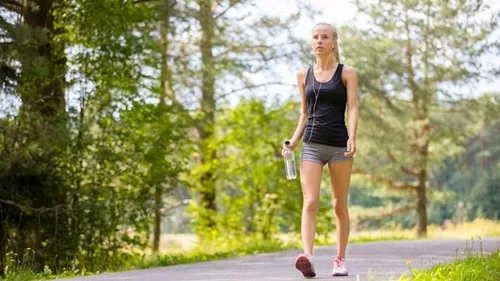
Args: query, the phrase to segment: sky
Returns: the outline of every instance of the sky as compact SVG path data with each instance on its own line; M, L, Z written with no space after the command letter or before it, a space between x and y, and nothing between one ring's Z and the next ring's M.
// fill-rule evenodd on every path
M314 21L302 20L302 22L293 28L293 31L302 36L306 39L310 37L310 33L314 23L319 22L328 22L335 25L341 25L348 24L350 21L361 20L356 18L356 8L350 0L302 0L301 2L309 3L314 8L323 12L312 20ZM281 16L285 16L292 12L296 11L297 8L293 1L287 0L257 0L256 2L263 10L272 15ZM500 91L500 77L494 77L493 81L480 81L477 85L473 84L469 85L471 92L479 94L486 92ZM284 72L280 69L281 75L286 82L295 84L296 74L297 69L290 69ZM500 10L500 0L489 0L492 10ZM340 44L339 48L342 49L342 30L339 28ZM500 58L491 56L491 60L500 61ZM310 61L313 62L313 56Z

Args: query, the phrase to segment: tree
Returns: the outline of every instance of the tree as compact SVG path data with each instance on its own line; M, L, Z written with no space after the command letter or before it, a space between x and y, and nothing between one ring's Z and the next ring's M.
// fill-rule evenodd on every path
M108 269L121 265L135 252L123 253L123 249L144 249L148 243L152 218L159 206L154 204L154 189L164 185L175 176L184 158L180 155L178 161L168 160L169 153L180 148L172 144L183 130L183 123L175 120L182 115L177 108L164 103L154 106L148 99L155 98L160 101L158 90L150 91L141 87L143 62L152 37L138 32L147 20L149 15L144 7L125 0L121 1L29 1L0 1L8 10L23 9L23 15L44 13L43 19L54 20L49 25L32 27L25 24L38 21L11 22L8 12L1 10L2 51L0 64L3 70L0 84L12 97L19 97L21 108L3 120L0 132L0 201L0 258L3 263L6 251L22 253L29 247L36 252L35 270L47 265L56 268L64 268L68 260L78 259L87 270L101 269L103 260ZM55 88L56 82L66 77L67 88ZM59 54L66 54L64 61L51 61ZM46 50L48 45L54 52L47 60ZM58 72L60 66L70 70L66 72ZM173 123L179 126L172 130ZM53 96L44 97L46 92Z
M42 1L0 1L0 7L8 11L1 14L0 26L5 32L5 38L1 41L2 51L11 55L9 59L2 62L2 79L16 85L19 96L22 102L22 110L33 118L40 116L45 119L53 119L65 114L65 103L64 92L66 84L64 77L66 70L66 58L64 52L65 42L57 39L62 31L57 24L62 17L61 12L65 6L64 1L46 0ZM10 22L5 17L10 13L15 13L22 20L18 22ZM15 61L19 62L19 72L15 72L16 66L11 63Z
M58 160L68 145L66 121L67 121L65 94L66 57L64 50L67 42L60 37L64 29L59 28L58 24L64 17L62 11L66 8L65 1L43 0L45 1L0 1L0 88L7 93L8 100L20 102L20 108L7 115L0 112L2 119L2 145L0 152L2 160L0 186L1 201L0 206L2 219L0 223L0 273L4 271L5 252L13 248L22 250L29 247L36 252L35 261L40 264L47 260L47 256L42 254L43 245L59 229L64 228L53 223L54 213L59 210L59 205L67 202L66 195L62 187L64 180L58 172ZM13 231L22 234L14 239L7 239Z
M216 122L216 113L220 102L237 89L248 89L257 86L246 74L257 72L265 73L270 67L269 63L287 59L290 54L299 54L298 50L290 49L282 50L281 41L273 42L274 36L266 36L281 33L280 40L293 37L287 27L299 18L299 14L293 15L286 19L282 19L265 16L260 18L252 17L252 13L238 13L252 7L253 1L229 1L197 0L195 10L196 19L200 26L199 43L198 47L201 56L194 60L201 71L201 76L193 76L199 78L199 88L198 109L196 113L196 127L199 140L199 165L193 172L192 187L199 206L192 208L196 217L198 233L208 233L204 230L211 230L216 228L217 209L217 189L215 183L217 179L213 171L218 162L218 150L210 144L215 136ZM268 81L269 84L280 83L276 81ZM229 88L224 83L230 84Z
M102 174L100 181L107 183L109 193L102 196L110 201L114 196L121 199L117 207L108 211L113 215L122 211L123 204L129 204L127 212L131 217L114 217L113 223L122 227L131 227L136 231L134 236L123 235L123 240L117 238L118 242L128 242L141 248L145 246L144 241L153 234L153 250L157 251L160 243L161 223L166 208L164 199L169 196L186 159L185 147L188 142L184 141L186 124L191 120L182 107L175 102L172 73L169 54L171 39L174 30L171 25L177 10L175 6L176 1L160 1L153 3L140 3L136 1L123 1L117 8L112 0L104 8L102 3L90 1L84 4L79 14L91 13L93 17L80 17L77 10L76 18L80 20L73 27L74 32L83 33L74 44L87 46L74 57L82 75L80 81L94 85L89 95L82 97L88 101L88 108L81 108L87 127L86 131L91 140L87 147L83 147L85 153L94 150L102 151L105 156L101 159L105 164L107 174ZM109 20L115 17L119 25ZM89 28L100 32L90 32ZM107 162L114 158L112 163Z
M361 118L357 172L383 185L415 196L416 223L418 236L425 236L427 231L427 209L429 189L429 171L438 165L443 158L458 151L459 144L470 132L451 130L460 124L452 119L440 120L439 116L450 108L447 103L461 97L451 86L462 86L478 78L490 75L490 66L479 64L482 55L497 51L498 45L490 36L498 26L500 14L496 13L483 20L481 16L488 12L488 5L480 1L401 1L380 0L370 4L360 1L356 2L362 16L366 18L370 27L362 29L345 28L342 44L348 62L357 67L360 79L360 108Z

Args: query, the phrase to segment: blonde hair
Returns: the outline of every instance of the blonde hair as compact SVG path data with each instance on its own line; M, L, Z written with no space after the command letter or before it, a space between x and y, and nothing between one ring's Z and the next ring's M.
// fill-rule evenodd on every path
M337 63L340 63L339 51L338 44L338 35L337 30L332 24L325 22L320 22L316 24L315 27L321 25L325 25L331 28L332 30L332 36L334 43L333 53L333 57L337 60Z

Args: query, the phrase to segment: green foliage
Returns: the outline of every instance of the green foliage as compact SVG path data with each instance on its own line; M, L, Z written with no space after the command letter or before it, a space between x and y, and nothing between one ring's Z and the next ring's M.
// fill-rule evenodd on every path
M216 134L208 145L218 152L217 157L211 162L199 165L191 171L189 180L196 180L203 170L212 170L217 179L216 183L219 196L217 201L220 211L217 217L219 227L213 235L246 235L252 233L260 235L265 239L278 232L280 226L290 231L298 229L297 225L301 198L299 180L287 181L284 175L284 165L281 156L281 142L293 128L294 124L288 118L295 110L296 104L278 104L267 108L263 101L255 99L243 100L236 108L226 110L219 115L217 123ZM206 231L198 230L206 235L211 235ZM193 206L191 210L197 212L197 207Z
M9 83L20 97L22 105L17 115L2 121L0 153L0 192L2 220L0 227L0 263L3 271L6 252L21 253L27 248L35 250L34 259L28 266L35 272L43 271L45 265L59 274L71 259L79 260L81 267L90 271L115 269L136 258L135 250L147 248L152 216L158 207L151 196L159 186L173 186L185 163L188 142L181 142L185 135L185 129L190 120L187 114L176 106L158 102L160 93L152 91L142 94L139 88L142 81L141 57L149 46L148 36L140 36L134 31L147 19L145 10L129 1L106 1L97 3L93 1L65 2L60 5L43 7L56 16L52 26L33 26L30 19L17 26L3 21L1 28L9 31L10 40L26 42L28 49L22 44L5 47L1 62L20 67L18 83L11 83L12 77L3 77L2 82ZM45 104L33 106L30 100L37 100L45 85L38 80L49 81L50 70L43 72L32 70L37 62L46 68L57 68L61 61L50 61L45 53L37 52L37 45L47 46L47 40L52 40L52 47L68 47L67 57L62 62L70 66L67 73L56 72L57 78L67 77L69 83L61 83L52 93L68 91L68 112L63 104L55 104L54 111L65 111L65 116L55 114L51 110L40 111ZM24 264L24 256L20 256L20 262ZM28 13L25 17L37 17Z
M498 171L500 167L500 151L498 131L500 128L500 123L498 122L484 127L477 136L471 139L465 144L463 153L455 157L447 159L434 179L441 188L453 192L453 196L446 202L438 203L436 207L446 212L444 218L454 220L458 222L481 217L492 219L496 219L500 218L500 203L498 195L497 197L498 189L499 175Z
M255 8L252 1L212 1L197 1L186 5L188 10L194 9L196 16L195 18L200 27L200 33L192 44L199 48L201 55L201 66L197 57L189 61L199 70L194 72L192 78L198 79L202 83L195 83L197 89L196 110L195 117L198 136L199 167L194 168L194 172L190 177L191 189L197 205L191 208L195 224L195 231L201 235L218 235L219 205L226 200L224 191L216 185L222 176L212 168L219 165L218 157L220 146L215 145L217 137L216 132L219 126L216 115L220 109L220 103L224 101L228 95L245 89L250 90L257 83L250 79L248 74L257 72L261 75L266 75L274 64L288 58L291 52L282 48L282 44L278 43L293 37L289 27L297 21L299 15L291 15L286 18L265 16L261 17L253 17L252 12ZM251 206L244 227L247 231L255 231L253 222L259 215L263 221L264 210L259 206ZM275 194L270 192L267 203L276 208ZM262 191L251 191L247 195L254 198L263 198ZM265 233L271 232L272 221L267 221L268 226L260 230ZM241 14L236 11L236 7L247 12ZM241 182L242 185L253 184L252 182L247 183ZM226 208L222 206L222 212L226 212ZM254 170L259 174L257 166ZM275 187L266 188L260 187L269 190ZM278 38L277 33L282 34ZM193 67L187 67L189 71ZM264 171L265 165L260 171Z

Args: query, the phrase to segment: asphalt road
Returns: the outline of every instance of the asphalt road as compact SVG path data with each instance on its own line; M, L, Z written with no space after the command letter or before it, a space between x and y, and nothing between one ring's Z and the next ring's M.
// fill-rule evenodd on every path
M348 245L347 256L347 267L350 275L346 277L334 277L330 275L332 265L328 263L335 252L335 247L315 247L314 260L317 276L310 280L363 280L378 281L397 280L403 273L408 271L407 261L411 259L411 267L418 269L427 268L442 262L452 262L458 257L464 257L465 253L487 254L500 249L500 237L477 240L435 240L394 241L354 244ZM231 280L244 281L285 281L306 280L294 267L294 260L300 250L290 250L281 252L236 258L220 261L198 263L116 273L98 275L94 276L59 280L86 281L118 280L137 281L227 281Z

